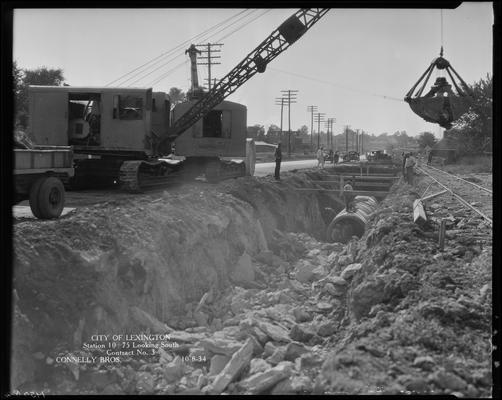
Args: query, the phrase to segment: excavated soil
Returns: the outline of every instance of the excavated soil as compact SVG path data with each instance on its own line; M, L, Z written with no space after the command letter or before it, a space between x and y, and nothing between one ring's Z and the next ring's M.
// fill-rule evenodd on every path
M14 226L14 283L15 293L12 380L13 388L50 394L92 394L311 393L356 394L389 393L454 394L461 397L483 397L491 395L491 227L455 203L436 201L429 211L431 221L420 227L412 221L412 202L427 186L422 177L416 188L398 182L372 216L364 236L345 245L323 242L327 224L340 207L327 193L294 190L313 186L308 179L327 172L286 173L280 183L268 178L241 178L212 186L194 183L160 195L116 199L83 208L56 221L18 221ZM106 351L87 347L101 342L92 335L133 334L142 333L169 334L168 342L156 339L103 341L107 346L150 348L149 352L121 355L116 362L84 362L90 357L104 356ZM446 247L441 253L437 244L439 218L448 218ZM75 362L63 362L60 357L82 357Z

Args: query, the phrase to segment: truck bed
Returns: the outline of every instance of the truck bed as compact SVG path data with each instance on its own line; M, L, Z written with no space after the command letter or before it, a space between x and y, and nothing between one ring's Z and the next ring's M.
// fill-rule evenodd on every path
M71 147L67 146L37 146L31 149L14 149L14 175L25 174L32 174L45 173L51 171L58 173L65 173L72 177L74 173L73 166L73 152Z

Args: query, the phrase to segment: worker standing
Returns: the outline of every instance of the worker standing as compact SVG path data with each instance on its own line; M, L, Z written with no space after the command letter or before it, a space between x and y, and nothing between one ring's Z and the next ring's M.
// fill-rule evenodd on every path
M408 184L413 185L414 166L416 165L416 160L413 154L414 153L409 153L408 158L407 156L405 164L406 176L406 180Z
M280 180L280 169L282 158L281 142L279 142L276 148L275 153L275 160L276 164L275 171L275 178L276 180Z
M430 165L432 160L432 148L430 146L426 146L427 165Z
M337 150L334 155L334 164L337 164L339 161L339 153Z
M406 181L406 173L405 166L407 157L408 159L409 153L404 153L403 151L402 155L403 159L402 164L402 172L403 176L405 179Z
M350 180L344 185L343 190L343 194L345 202L346 207L345 207L347 212L352 212L354 211L352 203L355 197L353 193L352 193L354 189L354 180Z
M325 160L324 155L324 150L322 146L318 149L317 154L318 164L318 168L324 169Z

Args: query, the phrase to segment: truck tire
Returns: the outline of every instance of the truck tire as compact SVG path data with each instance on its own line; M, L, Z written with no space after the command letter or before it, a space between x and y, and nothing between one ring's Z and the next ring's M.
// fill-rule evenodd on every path
M33 213L37 218L44 219L51 219L58 218L63 211L65 199L65 192L63 184L57 177L46 177L39 180L34 186L33 196L35 200L34 202L35 206L32 206L32 197L30 192L30 204Z
M29 203L31 210L33 214L36 218L41 218L40 213L38 202L38 194L40 187L42 183L45 179L45 177L40 177L42 178L39 178L31 185L29 193Z

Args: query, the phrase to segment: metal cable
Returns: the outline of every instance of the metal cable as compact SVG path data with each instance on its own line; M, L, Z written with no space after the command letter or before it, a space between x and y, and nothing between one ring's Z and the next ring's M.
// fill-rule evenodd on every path
M209 35L206 39L203 38L206 33L220 25L229 20L228 19L221 23L216 25L209 29L201 33L173 48L170 52L173 53L178 50L182 48L189 43L195 39L199 40L208 40L215 35L227 29L241 20L253 14L257 10L251 10L248 14L241 17L237 19L230 24L224 27L218 31ZM141 76L130 84L129 87L158 70L167 65L179 57L183 56L183 52L176 55L166 62L165 62L145 75ZM127 79L121 84L123 84L137 76L143 72L146 72L147 69L162 61L159 59L151 65L144 70L135 74ZM171 71L164 76L168 76L173 70L169 70ZM241 13L234 15L235 17ZM165 56L168 53L164 53Z
M180 47L185 45L186 43L198 38L198 37L203 35L215 29L241 14L246 12L250 9L246 9L222 21L208 29L197 35L185 41L171 49L157 56L143 64L137 67L116 79L104 86L109 86L130 74L135 72L147 65L160 58L173 52Z
M217 40L217 42L219 42L245 27L271 10L268 10L263 13L259 15L252 18L251 20L247 21L243 24L237 28L227 34L223 37ZM171 69L171 71L165 74L158 77L151 83L149 84L152 86L166 78L172 71ZM251 15L251 13L246 16L247 17ZM212 35L213 37L216 33Z

